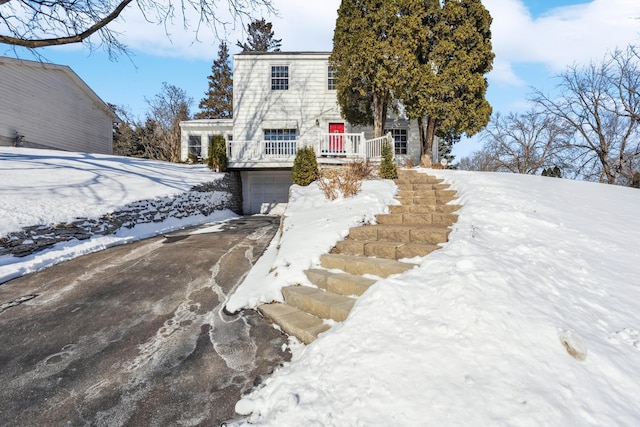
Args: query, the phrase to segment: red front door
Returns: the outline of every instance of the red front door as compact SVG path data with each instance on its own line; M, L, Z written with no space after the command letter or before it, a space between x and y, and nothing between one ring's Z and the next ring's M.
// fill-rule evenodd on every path
M344 123L329 123L329 151L339 153L344 151L343 144L343 138L342 134L344 134L345 127ZM333 135L338 134L340 135Z

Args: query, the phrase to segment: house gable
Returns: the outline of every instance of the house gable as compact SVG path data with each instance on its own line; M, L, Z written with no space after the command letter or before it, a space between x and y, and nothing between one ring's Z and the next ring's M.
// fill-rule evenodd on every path
M4 94L0 100L0 145L14 145L16 133L24 136L22 143L28 147L38 147L108 154L112 154L112 126L117 117L105 103L67 66L0 57L0 93Z

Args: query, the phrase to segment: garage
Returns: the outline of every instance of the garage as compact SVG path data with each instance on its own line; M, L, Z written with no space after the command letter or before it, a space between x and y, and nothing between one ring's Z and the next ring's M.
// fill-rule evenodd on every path
M245 171L241 172L243 191L243 210L245 214L282 214L288 202L289 193L289 189L292 184L291 170L270 170L268 171Z

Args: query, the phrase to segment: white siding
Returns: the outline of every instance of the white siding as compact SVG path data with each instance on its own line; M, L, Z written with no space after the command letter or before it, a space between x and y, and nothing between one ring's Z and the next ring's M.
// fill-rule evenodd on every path
M239 54L234 57L234 141L262 141L264 129L297 129L298 140L302 142L316 142L320 134L328 132L328 122L342 122L336 100L336 90L328 90L328 53L271 53L254 55ZM289 90L271 90L271 66L287 65L289 69Z
M53 65L30 61L23 61L0 58L0 134L3 138L0 144L9 145L16 130L24 136L23 145L93 153L112 154L112 124L114 116L107 110L107 106L67 67Z
M204 158L208 157L209 138L215 135L223 135L227 144L227 150L229 146L229 140L233 134L233 123L232 119L200 119L180 122L181 134L181 161L186 161L188 158L188 143L190 135L200 136L202 149L201 157Z

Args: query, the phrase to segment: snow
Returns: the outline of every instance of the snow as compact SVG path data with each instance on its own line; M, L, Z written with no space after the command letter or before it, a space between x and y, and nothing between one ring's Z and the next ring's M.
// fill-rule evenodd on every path
M399 204L394 199L396 187L391 180L363 181L362 190L356 197L344 198L327 201L316 182L307 187L293 185L290 190L289 202L285 212L280 232L247 276L243 283L226 304L226 309L232 313L244 308L256 308L259 304L283 300L280 289L285 286L299 284L311 285L303 271L319 263L321 255L328 253L335 243L348 235L349 228L369 223L375 222L375 215L387 211L390 204Z
M147 201L183 193L196 185L221 179L223 175L213 173L206 167L115 156L47 150L7 147L0 147L0 238L27 226L71 222L79 218L96 218L124 207L134 202ZM238 215L224 209L208 216L196 215L180 219L174 218L161 222L138 225L131 229L124 228L111 235L99 236L83 241L73 240L55 245L52 249L43 251L24 257L0 256L0 283L87 253L184 228L210 222L227 220Z
M428 171L451 183L463 207L446 246L424 258L418 267L402 275L382 280L360 297L346 321L332 328L309 346L296 346L292 362L279 369L263 386L241 400L235 410L249 417L238 424L343 426L392 425L639 425L640 407L636 402L640 391L640 253L640 190L542 177L455 171ZM308 205L290 204L285 222L290 230L305 228L305 237L271 254L271 262L277 266L322 238L327 231L320 221L312 226L302 220L320 208L309 202L316 189L298 190ZM336 203L331 215L340 216L345 211ZM246 304L265 298L253 295ZM288 240L286 227L281 241ZM301 270L290 264L288 270ZM344 224L337 234L344 235Z
M292 342L293 359L235 406L247 418L234 424L343 426L434 425L640 425L640 286L640 190L534 176L454 171L430 171L453 185L463 206L448 243L405 274L381 280L358 299L347 321L337 324L308 347ZM212 180L206 168L84 154L0 148L0 235L26 225L67 221L78 216L96 217L132 201L153 199L184 191L196 184ZM293 283L308 284L302 272L318 263L319 256L345 235L350 227L371 221L389 205L397 188L389 181L371 181L357 197L327 201L316 186L294 187L279 234L226 307L236 309L279 298L278 288ZM191 218L181 223L148 224L111 236L60 245L37 256L48 260L27 259L21 264L0 256L0 278L25 272L100 248L186 226L222 220L232 214L220 211L214 218Z

